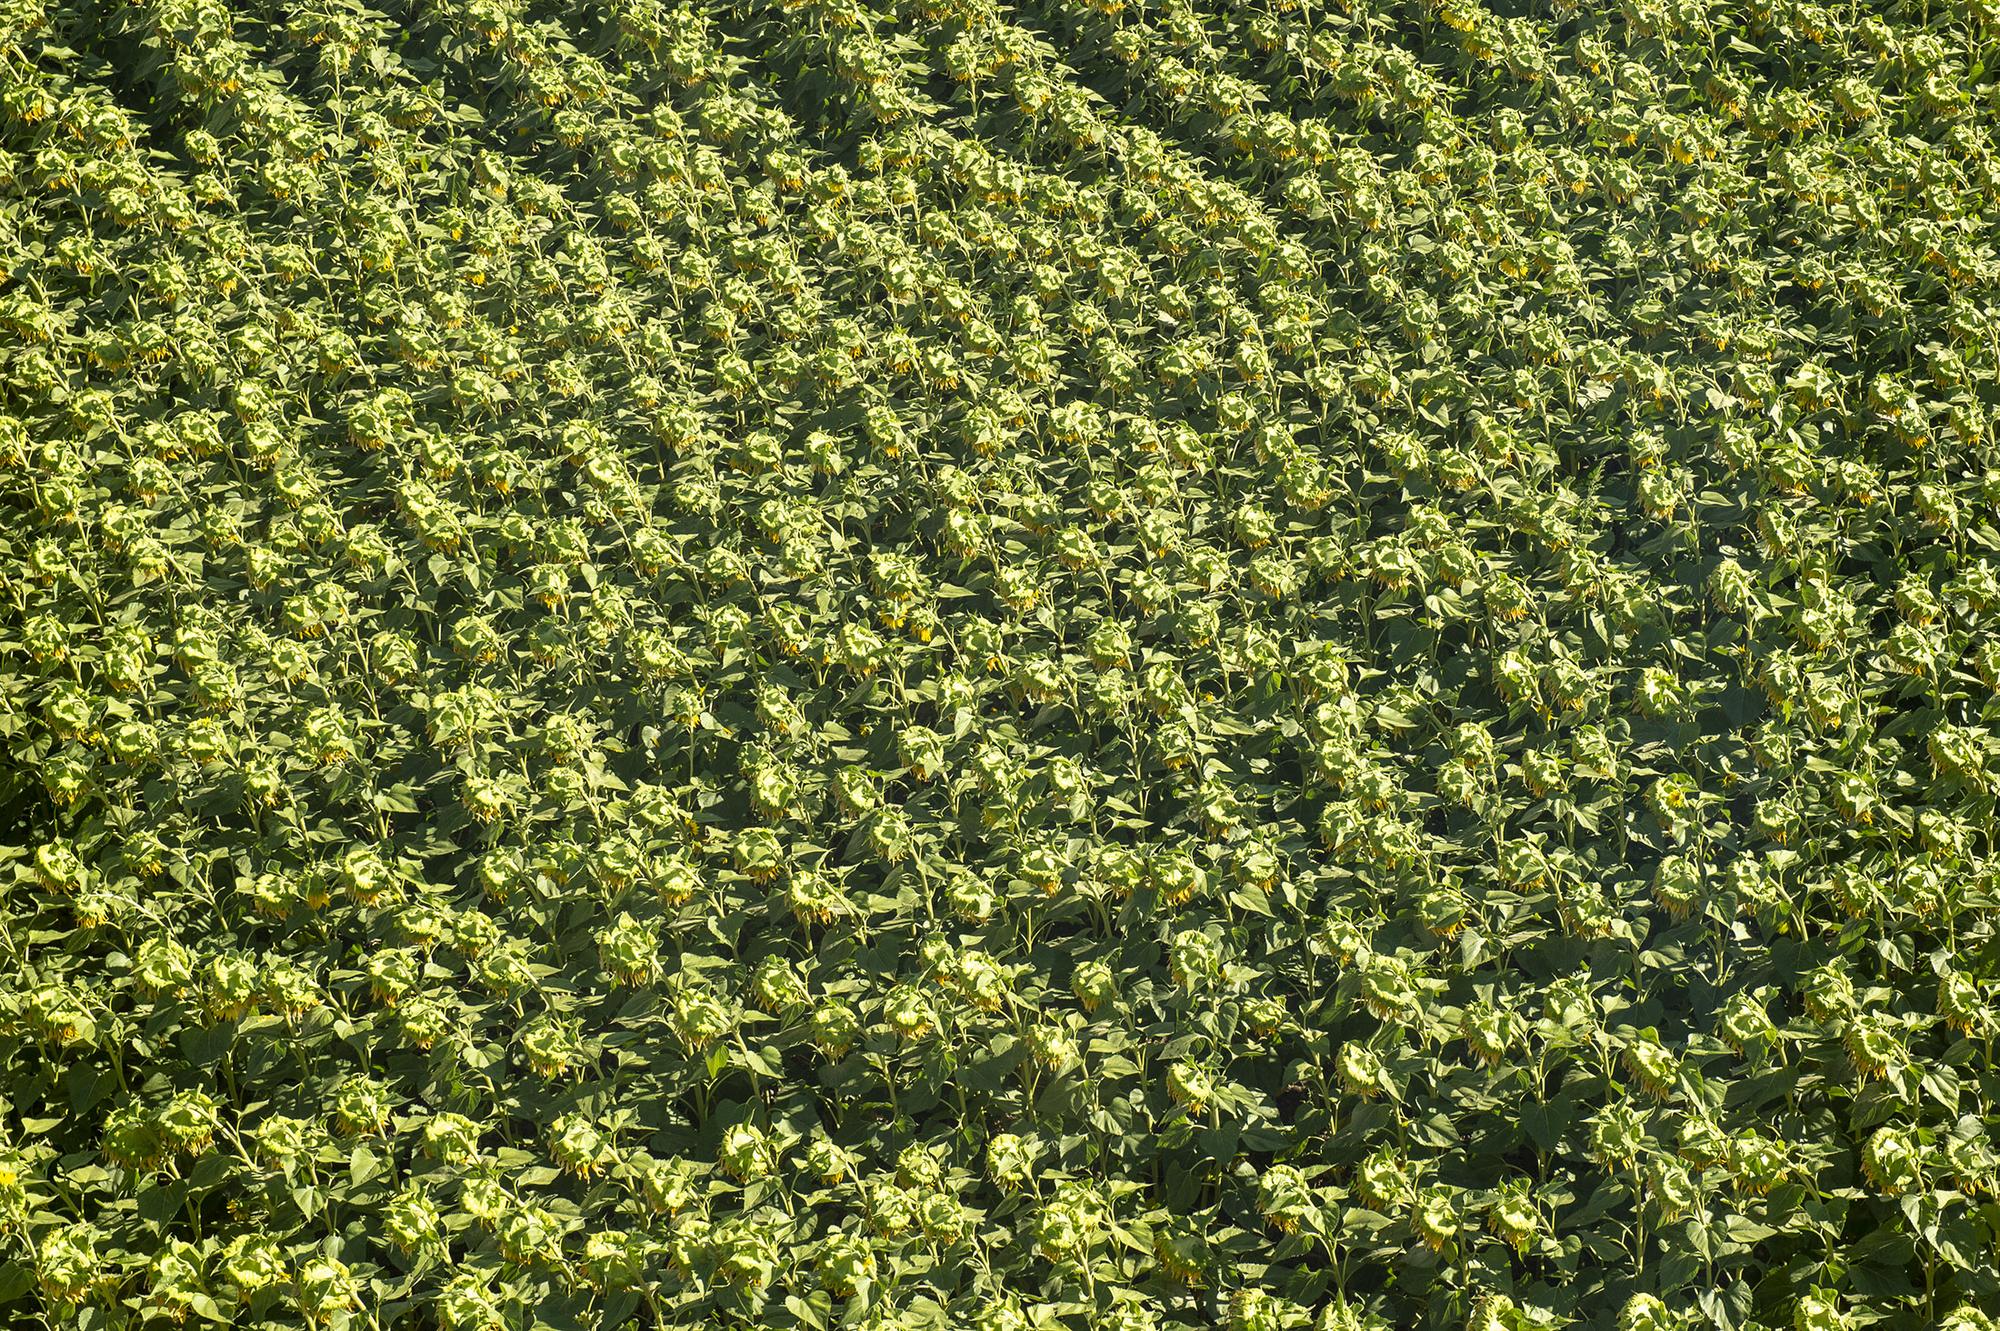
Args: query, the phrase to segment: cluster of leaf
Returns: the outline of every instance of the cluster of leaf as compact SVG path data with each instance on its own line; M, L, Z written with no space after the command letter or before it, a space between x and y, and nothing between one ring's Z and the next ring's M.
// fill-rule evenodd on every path
M0 49L0 1305L10 1324L505 1328L605 1325L1078 1331L1991 1326L2000 1302L2000 1011L2000 525L2000 80L1993 0L1837 7L1787 0L1629 0L1601 7L1450 0L791 0L354 3L342 0L3 1Z

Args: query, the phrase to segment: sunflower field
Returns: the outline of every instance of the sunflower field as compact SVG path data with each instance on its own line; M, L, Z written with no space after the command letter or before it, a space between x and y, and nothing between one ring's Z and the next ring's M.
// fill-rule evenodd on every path
M2000 0L471 0L0 0L0 1320L10 1327L772 1331L1992 1330L2000 1313L2000 444Z

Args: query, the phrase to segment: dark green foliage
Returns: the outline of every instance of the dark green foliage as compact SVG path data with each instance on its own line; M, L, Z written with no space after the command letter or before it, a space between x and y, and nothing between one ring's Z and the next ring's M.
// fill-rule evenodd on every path
M0 15L0 1312L7 1326L710 1327L1117 1331L1938 1326L1989 1331L1999 1302L1994 1029L2000 588L1995 12L1987 0L1865 10L1758 1L1606 7L1224 0L726 4L147 0L8 4Z

